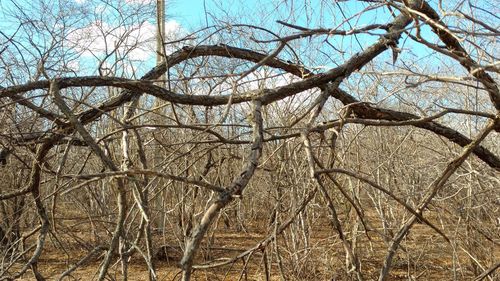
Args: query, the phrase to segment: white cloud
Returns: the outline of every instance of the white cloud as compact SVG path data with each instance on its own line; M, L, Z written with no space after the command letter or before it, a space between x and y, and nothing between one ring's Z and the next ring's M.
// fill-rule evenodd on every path
M146 21L140 24L124 27L122 26L116 27L101 21L96 21L91 24L79 29L72 31L67 38L69 47L82 54L83 57L95 57L102 58L113 51L121 58L123 57L133 61L145 61L155 56L156 42L156 25ZM183 30L178 22L172 20L165 23L166 41L177 39L183 34ZM166 50L168 52L173 50Z
M72 60L68 62L66 66L67 66L67 68L71 70L76 72L80 70L80 63L76 60Z
M153 0L126 0L124 1L128 4L141 4L145 5L149 4L153 2Z

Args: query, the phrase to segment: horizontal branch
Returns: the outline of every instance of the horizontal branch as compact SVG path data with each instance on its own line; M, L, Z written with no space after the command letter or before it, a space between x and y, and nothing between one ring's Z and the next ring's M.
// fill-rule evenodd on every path
M378 108L366 103L359 102L358 100L341 89L338 88L330 94L346 105L350 105L350 108L357 117L367 119L387 120L394 121L402 121L417 120L421 118L416 115L409 113L387 109ZM461 133L453 129L433 121L429 122L427 122L412 124L416 127L428 130L446 138L462 147L469 145L472 141ZM500 158L486 148L480 145L479 145L474 148L473 153L491 167L497 170L500 170Z
M114 177L123 176L142 175L155 176L194 185L206 188L213 191L218 192L224 192L225 190L224 188L217 186L211 184L206 182L195 180L184 177L172 175L167 173L150 170L129 170L125 171L114 171L106 172L91 174L70 174L60 176L62 177L68 177L74 179L90 179L97 178Z

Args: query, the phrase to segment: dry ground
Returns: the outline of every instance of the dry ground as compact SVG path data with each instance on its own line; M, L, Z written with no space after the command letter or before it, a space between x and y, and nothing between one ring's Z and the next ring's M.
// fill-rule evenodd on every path
M465 252L460 250L456 252L457 259L454 266L452 247L428 227L421 224L416 224L395 258L389 280L454 280L453 268L456 268L455 280L470 280L474 277L469 269L470 261ZM345 280L344 257L339 239L332 232L331 227L325 220L315 225L311 232L313 233L308 253L300 255L299 263L293 263L291 254L286 251L284 239L279 238L280 249L283 260L283 266L287 272L286 278L292 280ZM268 235L256 224L250 226L247 232L239 232L221 227L215 233L211 251L207 250L206 242L197 259L196 263L203 263L209 252L211 259L230 258L255 245ZM88 252L73 239L72 244L68 243L69 239L60 242L65 245L63 251L54 240L49 239L39 262L39 270L50 280L56 280L62 272ZM265 280L265 269L262 251L256 251L251 257L246 268L242 259L231 265L204 270L199 270L194 273L194 280ZM388 246L376 235L370 235L371 241L360 231L358 249L361 259L363 273L367 280L376 279ZM179 280L180 271L175 260L167 261L163 258L156 260L158 280ZM92 280L96 278L102 254L77 270L66 280ZM147 280L147 266L137 253L130 261L128 276L130 280ZM157 247L165 243L180 248L171 236L156 234L154 243ZM275 258L270 267L271 280L282 280ZM71 235L90 241L88 231L82 231L86 228L81 224ZM121 281L120 264L116 263L110 270L110 276ZM500 259L500 247L493 247L491 254L494 260ZM28 271L21 280L33 280L32 274ZM18 268L20 264L13 267ZM272 249L271 245L267 248Z

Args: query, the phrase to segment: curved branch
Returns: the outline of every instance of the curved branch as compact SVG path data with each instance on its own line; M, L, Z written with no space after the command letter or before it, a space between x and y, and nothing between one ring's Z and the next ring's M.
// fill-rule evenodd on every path
M374 119L396 121L402 121L417 120L421 118L413 114L387 109L378 108L366 103L362 103L341 89L338 88L331 92L332 96L336 98L346 105L349 105L353 112L357 117L368 119ZM463 147L469 145L472 141L461 133L453 129L433 121L415 124L412 124L416 127L428 130L446 138L451 141ZM474 146L473 153L479 158L491 167L497 170L500 170L500 158L486 148L480 145Z
M455 59L463 66L465 67L468 72L482 83L485 87L495 108L500 111L500 91L497 84L493 78L481 67L478 64L467 52L461 45L459 41L447 27L445 23L441 19L439 15L426 1L420 0L418 1L413 1L417 3L406 8L410 12L422 18L428 24L429 24L433 31L453 54Z

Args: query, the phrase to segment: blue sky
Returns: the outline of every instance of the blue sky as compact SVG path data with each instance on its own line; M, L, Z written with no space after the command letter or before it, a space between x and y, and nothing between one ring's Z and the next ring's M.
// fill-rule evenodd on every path
M167 1L166 6L166 11L167 17L171 18L179 22L182 26L197 25L199 23L204 21L204 0L199 0L183 1L177 0L175 1Z
M275 20L282 20L286 22L312 28L322 27L327 28L335 27L346 17L354 17L349 24L345 24L339 29L348 29L352 26L361 26L374 23L387 23L392 17L385 7L365 12L362 16L353 16L369 5L360 1L348 1L330 5L326 7L321 0L301 1L256 1L252 0L248 1L228 0L223 1L203 0L192 0L186 1L174 0L167 3L166 11L169 18L175 20L188 29L206 26L207 19L209 25L214 24L210 15L215 14L223 16L243 14L249 16L236 18L237 23L255 24L267 26L274 31L285 29L288 34L295 32L278 24ZM349 37L353 44L352 48L358 49L360 45L368 45L374 41L375 37L371 36L358 35ZM414 44L407 39L406 44L415 52L424 56L429 53L418 44ZM426 28L422 33L431 39L436 37ZM294 11L293 17L286 14L289 9ZM280 10L273 10L279 2ZM265 17L258 17L259 13L267 14ZM306 1L308 6L304 7ZM204 11L209 12L207 16ZM228 11L226 15L223 11ZM254 21L256 16L258 20Z
M332 27L327 24L329 20L333 22L333 17L341 17L340 7L345 15L349 16L363 9L368 4L358 1L351 1L343 2L333 5L334 10L324 5L322 0L298 1L287 1L267 0L259 1L251 0L247 1L233 0L218 1L214 0L190 0L186 1L176 0L166 2L167 16L179 22L184 26L195 26L206 25L206 18L212 25L210 14L215 14L225 17L223 10L228 15L236 15L243 14L249 17L254 17L250 20L244 17L239 17L240 23L256 23L255 16L259 17L261 13L266 15L261 19L272 25L275 20L279 20L290 21L291 15L287 18L286 12L294 10L293 23L299 24L313 28L318 27ZM375 18L379 19L383 21L389 17L389 13L382 13L378 10L359 18L356 23L365 24ZM303 3L307 3L306 7ZM321 12L322 16L318 16Z
M223 26L225 22L234 23L252 24L265 27L281 35L289 35L296 31L276 23L276 20L281 20L289 23L311 28L325 27L330 28L348 29L374 23L387 23L392 17L385 7L366 12L359 16L355 15L369 5L359 1L349 1L336 4L332 1L313 0L307 1L278 1L274 0L258 1L226 0L166 0L166 10L168 25L167 29L184 33L202 28L207 25L214 25ZM363 35L354 36L337 36L329 38L330 43L339 49L347 51L345 55L341 55L334 49L325 44L323 53L308 54L320 62L313 62L313 66L334 67L353 54L370 45L377 40L379 36ZM141 27L141 32L133 31L132 35L144 39L147 35L154 36L155 26L154 12L150 16L132 21L131 26L138 25L141 21L147 20ZM103 51L95 48L104 49L104 41L98 38L85 42L84 47L94 48L93 52L84 52L85 63L91 66L96 64L91 61L96 53L100 59L107 54ZM113 45L119 33L125 33L130 31L121 27L117 22L119 18L110 17L100 24L114 30L111 36L106 36L107 45ZM0 0L0 7L6 11L12 9L16 5L28 12L38 0ZM145 61L147 56L154 58L154 44L150 44L128 54L135 61ZM76 23L75 28L80 28L80 31L71 33L65 38L79 37L88 38L82 35L91 32L101 36L99 28L84 26L90 22L88 20ZM407 40L401 40L401 47L411 50L417 57L425 58L430 53L419 45ZM115 4L133 7L141 7L145 1L149 8L149 12L154 11L154 5L156 1L149 0L114 0ZM4 17L4 13L0 11L0 28L7 34L12 34L17 25ZM92 4L101 6L103 2L95 0L74 0L73 4L76 9L88 8ZM308 44L315 44L319 46L326 37L322 36L314 39L301 39L302 48L306 49ZM49 19L46 14L51 12L40 13L34 11L34 15L38 16L40 21ZM353 17L348 24L338 25L344 21L344 17ZM25 39L37 33L28 28L27 32L34 34L24 36ZM57 6L56 2L45 0L53 6ZM250 42L248 34L241 42L246 41ZM266 50L272 50L273 46L269 43ZM426 32L425 36L432 38L431 32ZM283 53L281 58L288 59L287 54ZM211 42L218 43L232 44L232 42ZM390 51L382 56L391 56ZM432 64L433 60L428 60L427 65ZM244 32L254 32L250 28ZM153 63L147 63L147 69ZM379 35L385 31L377 31ZM110 8L110 14L115 11ZM259 36L264 33L255 33ZM403 56L409 54L405 51ZM138 8L139 14L142 8Z
M185 33L205 27L207 18L209 25L225 26L223 22L251 24L265 27L281 35L293 34L295 30L277 24L275 20L282 20L289 23L311 28L337 28L347 30L352 26L348 24L339 25L344 19L353 16L349 23L354 27L375 23L387 23L391 18L387 8L384 7L355 16L369 4L358 1L341 2L337 5L334 1L311 0L291 1L195 0L167 0L166 14L171 30ZM63 66L72 70L65 73L56 75L71 76L95 75L99 74L132 77L139 77L155 65L155 47L154 40L141 45L133 51L123 54L125 48L118 48L118 54L127 58L119 65L114 57L117 53L110 54L102 50L105 41L111 46L117 42L128 43L119 34L130 34L143 40L145 36L155 36L154 0L147 6L140 6L143 0L108 0L114 4L118 3L124 7L136 5L137 19L129 19L129 28L125 28L117 22L122 18L111 15L99 22L99 29L95 25L97 20L92 15L84 20L75 22L69 29L69 36L62 36L67 42L58 51L72 53L64 56L55 55L54 68L59 69ZM375 42L380 37L371 35L359 35L355 36L336 36L327 38L334 48L323 42L326 37L322 36L312 39L303 39L292 42L303 63L308 67L318 67L318 71L323 71L341 64L355 53ZM464 69L455 60L439 55L403 36L399 45L403 52L395 66L392 65L391 51L387 51L380 55L372 65L385 71L397 70L404 63L410 67L419 71L445 75L440 69L454 69L455 74L466 75ZM4 11L13 10L14 3L21 8L17 11L28 12L41 21L51 20L57 23L57 9L44 11L32 10L33 5L42 1L56 7L60 3L71 3L76 10L88 8L93 12L93 7L89 3L98 5L106 2L98 0L76 0L72 2L45 0L0 0L0 30L8 36L13 34L18 25L11 15L6 15ZM7 46L13 55L7 59L13 66L22 65L21 57L27 61L25 69L17 68L18 76L16 83L23 83L34 79L38 62L40 58L35 50L24 42L31 36L34 41L39 41L43 52L45 39L50 41L50 36L43 36L34 28L29 25L13 39L29 47L21 48L14 47L0 35L0 50ZM250 36L261 36L262 32L253 34L253 30L248 28L233 42L215 39L202 44L234 44L252 44ZM346 82L368 87L372 80L358 78L363 74L355 73ZM437 42L436 36L425 27L421 33L428 41ZM92 52L78 49L72 37L82 38L84 47L88 47ZM272 51L274 46L270 44L257 46L263 51ZM290 51L286 50L278 56L287 60L291 58ZM100 28L113 30L103 37L99 32ZM103 70L114 68L112 73L99 73L98 66ZM232 31L223 30L224 36L230 37ZM5 70L0 68L0 78L5 75ZM2 79L1 84L6 87L9 82ZM58 61L59 57L68 58L68 61ZM150 14L143 13L148 6ZM109 12L113 13L114 9L110 7ZM179 48L183 45L178 45L171 48ZM363 71L370 70L368 65ZM48 29L55 28L49 24ZM385 33L379 30L378 34Z

